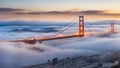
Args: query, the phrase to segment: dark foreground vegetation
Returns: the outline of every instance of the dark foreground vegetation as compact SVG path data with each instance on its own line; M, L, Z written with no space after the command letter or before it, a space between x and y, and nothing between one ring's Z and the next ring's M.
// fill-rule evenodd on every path
M26 67L22 67L25 68L120 68L120 52L117 52L113 53L108 53L100 55L85 56L73 57L75 58L66 57L66 59L61 59L59 60L58 58L54 58L50 60L47 61L47 63L35 65L30 66Z

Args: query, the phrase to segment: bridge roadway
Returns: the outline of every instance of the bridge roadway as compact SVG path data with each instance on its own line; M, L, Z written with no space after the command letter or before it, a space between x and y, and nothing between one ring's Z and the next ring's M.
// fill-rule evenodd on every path
M48 38L31 38L18 40L8 40L8 42L23 42L29 44L35 44L38 40L41 44L43 41L52 40L61 39L65 38L78 37L83 37L85 35L67 35L65 36L61 36Z

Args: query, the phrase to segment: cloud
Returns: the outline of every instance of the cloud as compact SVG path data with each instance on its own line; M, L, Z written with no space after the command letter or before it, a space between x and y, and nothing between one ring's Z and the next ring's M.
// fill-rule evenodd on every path
M44 12L41 11L37 12L16 12L12 14L29 14L33 15L44 14L73 14L73 12L69 11L50 11ZM76 12L75 11L75 13L76 13Z
M5 20L32 20L47 21L58 21L56 22L60 21L64 22L62 21L67 21L71 20L72 17L80 15L84 15L86 16L88 20L94 20L109 19L113 19L118 20L120 15L120 13L109 13L108 10L83 10L75 9L63 11L33 11L25 9L23 9L15 8L17 9L13 8L0 8L0 20L4 21Z
M37 43L34 45L25 44L21 43L4 42L1 42L0 45L0 67L3 68L20 68L20 67L32 65L47 62L48 59L52 59L56 57L59 59L61 59L65 58L69 56L70 57L86 55L91 55L105 53L109 52L120 51L120 42L119 44L120 37L120 33L116 34L115 33L110 35L112 37L109 37L109 34L104 36L105 37L94 36L82 38L72 38L57 40L43 42L42 44ZM13 33L12 32L12 36L10 32L7 33L5 31L2 35L2 33L0 33L2 37L7 38L11 36L14 37L18 34L21 34L19 33L15 34ZM0 27L2 32L3 31L10 29L15 28L15 26L7 26L3 27ZM24 37L31 33L25 34L22 33L21 35L17 35L20 37ZM102 29L107 26L98 25L100 26L95 28ZM5 34L9 35L10 36L5 36ZM32 26L28 28L33 28ZM27 26L22 26L25 27L29 27ZM19 27L17 26L16 26L17 28ZM73 28L75 27L70 27ZM85 43L88 42L90 43ZM34 33L33 35L35 35Z
M71 11L73 10L69 11L48 11L42 12L44 11L32 12L15 12L12 14L19 14L17 15L22 14L36 15L99 15L104 16L102 15L109 16L120 16L120 13L110 13L106 12L109 10L91 10L79 11L75 10L77 11Z
M24 9L20 9L12 8L0 8L0 12L15 12L20 11L24 11Z
M29 45L18 43L0 43L1 47L0 48L0 67L3 68L19 68L24 66L35 65L33 64L43 63L47 62L48 59L52 59L53 58L58 57L59 59L68 57L69 55L70 57L73 56L81 54L85 55L83 54L85 53L86 55L86 53L90 54L94 54L94 52L89 50L88 51L86 50L78 49L80 50L76 49L66 49L68 48L64 49L58 48L50 46L48 46L40 44L36 44L32 46L33 45ZM16 46L17 45L19 46Z
M80 13L93 14L97 14L106 13L106 10L87 10L85 11L81 11Z
M83 10L80 11L79 9L75 8L71 10L65 11L31 11L26 9L12 8L0 8L0 13L3 13L1 14L6 13L4 14L8 13L11 14L22 15L20 14L24 15L28 14L26 15L42 15L40 14L45 15L81 15L79 14L84 15L99 15L103 16L101 15L112 16L120 16L120 13L108 13L108 10L87 10L81 11Z
M68 56L71 57L90 55L105 53L109 52L120 51L120 47L119 38L116 37L112 38L106 38L92 37L89 37L85 38L78 38L80 39L74 38L72 40L72 38L67 41L67 39L65 40L66 39L59 41L61 40L51 41L47 44L49 45L45 45L39 44L38 43L34 45L25 44L21 43L9 43L11 42L5 43L0 43L0 61L1 59L0 63L1 63L0 67L5 68L17 68L21 67L26 66L47 62L48 59L51 59L56 57L60 59L68 57ZM54 42L59 43L57 46L55 43ZM56 45L54 46L53 46L54 44ZM49 43L51 42L52 44ZM85 43L88 42L90 43ZM117 34L116 36L118 36Z
M53 11L41 12L43 11L35 12L17 12L13 14L33 14L31 15L40 14L68 14L72 15L77 14L100 14L105 12L107 11L101 10L88 10L84 11Z
M3 13L3 12L6 13L19 15L20 14L26 15L24 14L31 15L42 15L40 14L47 15L81 15L79 14L86 15L101 15L114 16L120 16L120 13L110 13L106 12L109 10L88 10L80 11L80 10L76 8L71 10L65 11L30 11L29 9L29 11L25 9L13 8L0 8L0 12Z

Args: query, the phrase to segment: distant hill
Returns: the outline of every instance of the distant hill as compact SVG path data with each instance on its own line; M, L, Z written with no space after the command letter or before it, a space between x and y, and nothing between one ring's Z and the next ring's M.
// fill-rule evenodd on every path
M59 60L58 58L54 58L50 60L49 59L47 63L33 65L24 67L22 68L120 68L120 52L116 52L114 53L110 53L106 54L108 53L100 55L85 56L76 57L72 58L68 57L65 59L61 59Z
M48 26L53 25L59 25L63 26L67 24L66 23L62 23L58 22L55 23L51 22L45 22L33 21L0 21L0 26L23 26L30 25L35 26L33 25L37 26L44 25L50 25Z
M71 22L49 22L35 21L21 21L17 20L19 21L0 21L0 26L26 26L27 25L38 26L42 25L42 26L46 25L45 26L49 25L47 26L54 25L60 25L58 26L62 25L61 26L69 25L67 24ZM85 22L85 24L96 25L106 25L112 23L114 23L120 25L120 20L101 20L99 21ZM76 21L76 23L77 23L77 22Z
M114 24L120 25L120 20L102 20L98 21L88 22L86 22L92 25L107 25L111 23L116 23Z
M57 32L57 30L58 32L57 27L49 27L47 28L42 28L38 30L33 30L28 28L16 29L11 30L10 32L42 32L46 33L53 32Z

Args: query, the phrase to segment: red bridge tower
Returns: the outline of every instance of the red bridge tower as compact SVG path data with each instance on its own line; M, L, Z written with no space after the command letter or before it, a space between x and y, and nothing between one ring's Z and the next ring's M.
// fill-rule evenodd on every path
M114 29L114 23L111 23L111 32L114 33L115 32Z
M79 37L84 36L84 16L79 16Z

